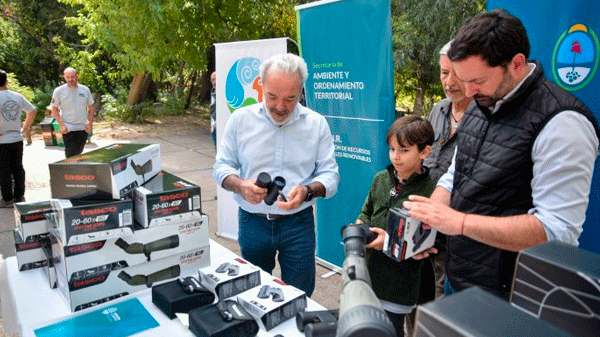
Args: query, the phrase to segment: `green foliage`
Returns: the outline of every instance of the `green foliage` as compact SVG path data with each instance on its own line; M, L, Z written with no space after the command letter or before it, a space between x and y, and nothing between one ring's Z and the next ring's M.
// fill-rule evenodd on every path
M145 123L148 117L152 115L153 111L151 108L153 102L145 102L132 106L129 105L109 94L104 94L101 99L102 103L102 116L109 119L113 119L121 121L125 123Z
M397 79L405 86L402 90L406 92L411 92L415 102L425 102L422 106L415 105L416 113L423 114L428 113L430 108L427 102L433 100L436 95L444 95L439 80L439 51L444 44L451 40L465 20L485 8L485 0L392 0L392 26L394 50L394 63Z
M168 93L164 92L159 94L159 101L162 105L157 112L159 114L176 115L185 113L185 106L186 94L184 89L180 87L176 87L173 93Z
M123 66L123 75L133 75L137 73L151 73L156 79L176 61L182 61L195 69L202 71L206 70L207 62L205 51L216 41L246 40L278 36L295 36L295 15L293 5L289 0L244 0L234 1L212 0L172 0L150 1L126 0L58 0L79 10L77 16L66 18L67 25L78 28L79 33L86 37L83 43L95 43L112 55Z

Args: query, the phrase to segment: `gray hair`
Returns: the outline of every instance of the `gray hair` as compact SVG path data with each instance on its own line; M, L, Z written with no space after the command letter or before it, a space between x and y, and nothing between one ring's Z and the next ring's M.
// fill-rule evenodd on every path
M66 74L68 72L74 72L72 73L77 74L77 70L71 67L68 67L64 69L63 74Z
M454 40L451 40L445 44L441 49L439 53L441 55L447 55L450 49L451 45L453 41Z
M262 62L259 68L260 75L263 82L266 77L266 75L270 68L273 67L284 72L289 74L296 73L300 74L301 80L301 85L305 85L304 84L308 77L307 65L305 61L300 57L290 53L285 54L277 54L273 56Z

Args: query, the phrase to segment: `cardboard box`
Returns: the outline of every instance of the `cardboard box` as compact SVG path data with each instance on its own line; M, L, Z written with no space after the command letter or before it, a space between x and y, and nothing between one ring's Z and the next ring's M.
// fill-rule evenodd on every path
M43 268L48 262L42 250L42 240L48 236L38 236L35 240L27 242L23 241L19 229L13 229L13 239L14 237L16 255L18 270L21 271L37 268Z
M133 203L130 199L120 200L99 201L79 200L54 199L50 200L54 211L47 213L49 228L47 230L59 239L61 243L68 246L120 237L133 234Z
M198 269L210 265L210 250L208 245L184 252L133 266L123 267L115 263L92 267L84 270L78 279L69 280L64 261L57 258L55 264L58 288L72 312L84 309L142 290L150 288L155 285L167 282L182 276L196 275Z
M53 127L52 123L54 122L54 118L50 117L46 117L39 123L41 127L42 131L43 138L45 146L55 146L57 145L57 141L55 133Z
M292 286L288 285L279 279L273 278L259 286L244 292L237 296L239 303L256 319L261 322L267 331L277 326L283 322L296 316L297 313L305 310L307 303L306 294L302 291Z
M456 337L461 336L478 337L485 336L492 337L521 336L538 337L557 336L571 336L571 335L541 320L536 319L518 309L513 307L507 302L500 298L477 287L467 289L426 304L418 306L415 326L414 337Z
M192 220L154 228L135 230L132 235L80 244L67 246L58 240L53 246L53 254L63 262L63 270L72 289L76 288L75 284L86 278L89 270L115 270L146 263L186 252L199 247L209 246L209 225L207 215L201 215Z
M598 335L600 328L600 254L584 250L559 241L552 241L524 250L519 253L510 300L513 306L520 309L534 317L544 320L566 331L578 336L587 336Z
M240 258L232 260L222 261L221 262L202 269L198 271L201 283L216 294L219 300L222 300L236 295L261 284L260 277L260 272L259 268L251 264Z
M53 163L49 164L51 193L53 198L68 199L79 199L102 200L119 199L125 196L134 188L143 184L161 171L160 144L132 144L118 143L84 153Z
M191 216L195 216L201 212L201 191L199 187L181 178L167 172L162 171L153 178L142 186L134 188L132 192L132 198L134 202L135 221L143 227L150 227L168 224L175 221Z
M433 228L429 229L424 229L419 219L409 217L406 209L398 207L394 207L389 210L387 229L386 227L386 236L384 241L383 252L389 257L399 261L405 260L433 246L434 244L437 231Z
M48 221L45 214L52 211L51 202L49 201L33 202L25 202L15 203L14 208L15 219L16 225L19 230L23 242L32 242L37 241L40 235L44 237L47 236L48 230Z

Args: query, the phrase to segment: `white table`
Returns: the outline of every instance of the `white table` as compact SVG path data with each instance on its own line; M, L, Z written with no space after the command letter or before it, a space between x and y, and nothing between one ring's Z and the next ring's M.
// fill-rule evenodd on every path
M133 336L178 336L195 337L177 318L171 320L157 307L152 303L151 290L147 289L98 306L71 313L66 301L57 289L50 289L46 276L42 269L36 269L18 272L16 257L13 256L5 260L0 267L0 289L2 312L6 332L11 333L17 332L21 337L35 337L34 330L38 328L104 307L109 306L114 303L136 297L159 323L158 327L137 334ZM262 327L257 336L266 337L282 334L286 337L305 336L296 329L295 317L266 332ZM230 260L239 256L212 240L210 240L211 265L214 265L220 261ZM321 310L327 310L322 306L308 298L308 311ZM271 276L261 270L261 278L267 278Z

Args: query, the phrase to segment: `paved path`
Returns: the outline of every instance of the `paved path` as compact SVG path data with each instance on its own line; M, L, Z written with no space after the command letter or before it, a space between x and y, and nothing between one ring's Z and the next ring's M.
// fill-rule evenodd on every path
M216 236L217 226L217 212L216 185L212 178L212 169L214 162L215 151L208 128L200 125L197 130L182 135L138 138L131 140L122 140L102 139L92 136L92 144L87 144L84 151L88 151L117 142L128 142L149 144L154 142L161 145L162 169L196 184L201 187L202 211L209 216L211 238L233 251L239 254L239 247L236 241ZM26 191L25 196L27 201L38 201L50 199L49 175L48 164L64 158L64 148L52 147L46 147L40 138L24 148L24 165L26 172ZM320 276L328 274L329 270L317 265L317 273L316 288L312 298L329 309L339 308L339 292L341 288L341 278L339 273L325 279ZM13 209L0 209L0 254L6 258L15 255L12 231L15 226ZM9 336L4 333L0 320L0 336ZM279 271L275 270L273 274L279 276Z

